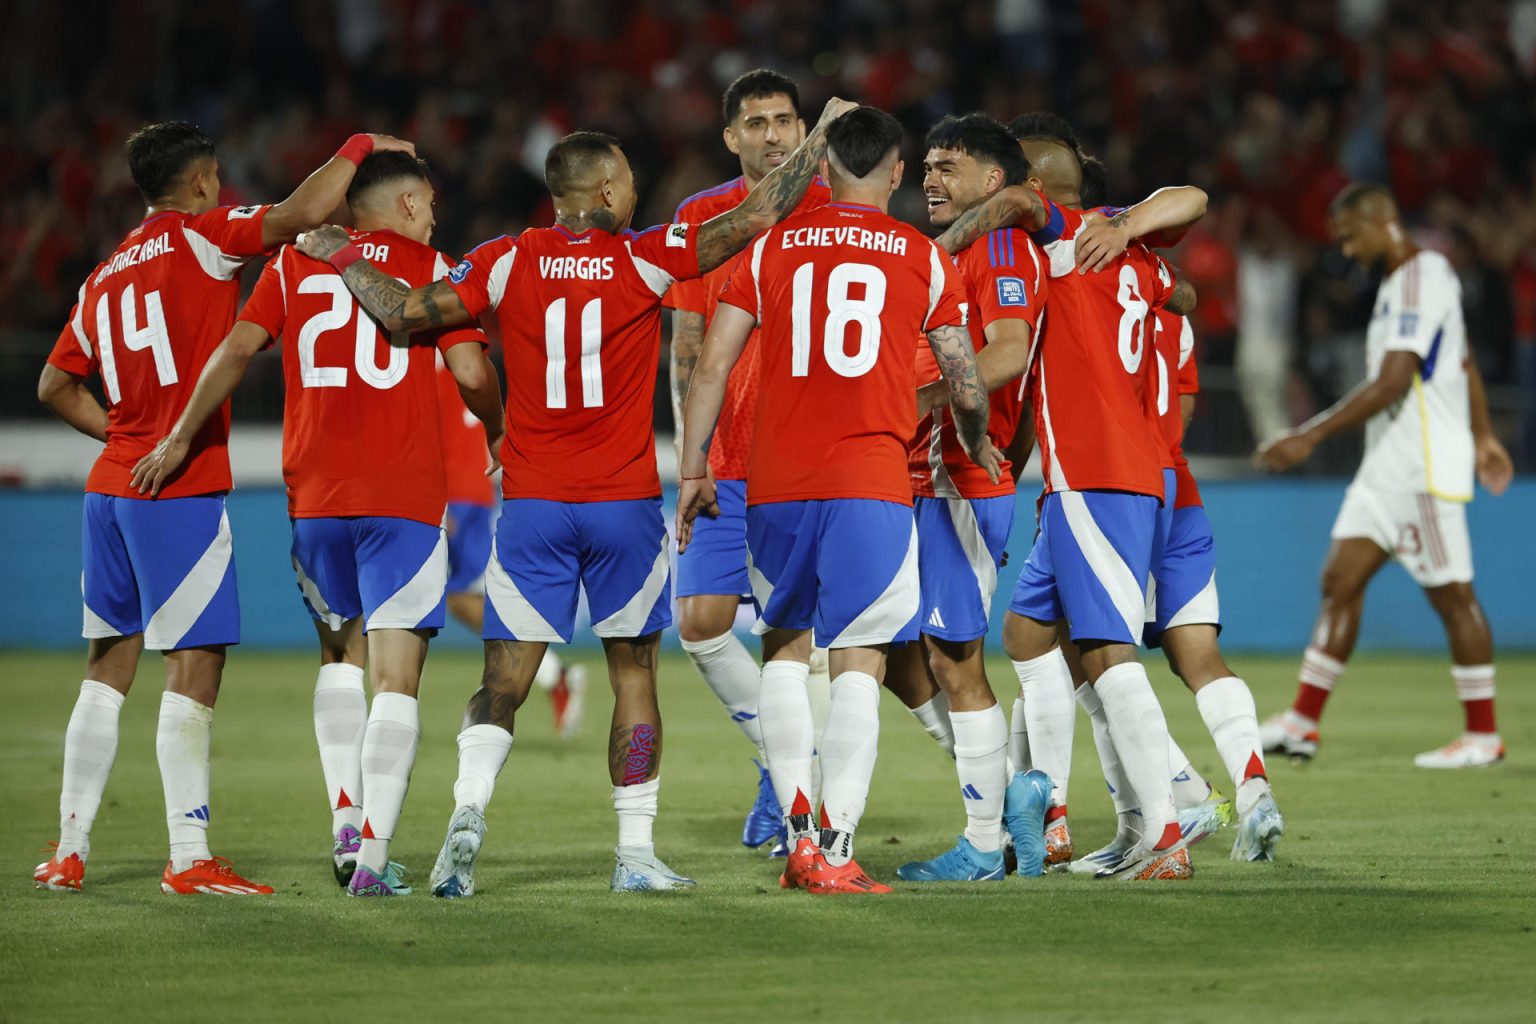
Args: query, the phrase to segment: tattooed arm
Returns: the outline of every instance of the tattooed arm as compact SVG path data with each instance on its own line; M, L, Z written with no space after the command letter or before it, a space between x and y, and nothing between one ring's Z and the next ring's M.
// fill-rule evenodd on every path
M1193 185L1161 188L1142 201L1105 220L1096 220L1077 233L1075 251L1079 272L1102 270L1124 251L1133 239L1149 239L1160 245L1172 245L1184 231L1204 216L1207 205L1207 193Z
M1176 281L1174 289L1164 305L1167 310L1178 315L1186 315L1195 309L1197 302L1197 295L1195 289L1187 280L1181 277Z
M827 104L818 123L802 143L781 165L765 176L739 205L703 224L698 231L697 248L699 269L701 276L725 262L744 248L756 235L777 223L798 206L816 173L825 150L827 126L840 115L858 105L834 97Z
M671 385L674 428L679 444L682 439L685 409L692 378L698 362L704 339L705 321L702 314L675 308L672 312L671 369ZM678 455L681 461L681 447Z
M967 211L955 220L935 242L952 255L965 249L973 242L989 231L1016 225L1032 232L1044 227L1048 218L1046 209L1038 194L1026 186L1006 186L977 206Z
M462 324L473 319L462 301L446 280L437 280L426 286L412 288L380 270L365 259L356 259L340 275L360 304L389 332L405 332ZM300 235L295 248L307 256L327 262L352 243L345 229L330 225L326 225Z
M699 514L718 515L714 484L708 477L708 453L724 400L727 379L745 347L755 321L752 314L728 303L722 303L717 308L704 342L697 366L692 375L685 411L676 526L679 551L684 551L690 541L693 522Z
M927 338L949 392L949 402L960 442L974 463L987 471L992 483L999 480L999 454L987 435L989 405L986 387L977 369L977 357L967 329L959 325L945 325L927 333Z

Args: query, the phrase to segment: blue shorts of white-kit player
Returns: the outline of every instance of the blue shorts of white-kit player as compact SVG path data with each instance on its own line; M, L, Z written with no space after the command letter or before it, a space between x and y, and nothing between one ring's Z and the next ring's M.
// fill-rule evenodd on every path
M376 629L440 629L445 623L445 592L447 577L447 544L444 528L401 517L364 516L305 518L292 520L292 561L301 595L312 616L336 631L344 622L362 616L364 632Z
M451 527L447 533L448 576L446 589L449 594L467 593L478 594L483 591L483 580L491 549L492 525L496 510L493 506L467 502L448 502L447 517Z
M980 498L918 496L913 500L918 539L918 558L921 594L918 629L921 634L958 642L974 641L988 633L991 601L996 588L997 574L1014 518L1014 499L1012 495Z
M678 598L706 595L747 595L751 593L747 570L746 484L745 480L717 480L716 497L720 515L713 517L701 515L694 520L689 546L678 557L675 591Z
M240 619L231 533L223 494L149 500L85 493L82 523L82 589L85 639L99 639L143 633L146 649L163 651L240 643Z
M1140 645L1146 608L1146 583L1153 557L1160 503L1154 496L1111 491L1054 491L1043 498L1039 531L1008 605L1014 613L1045 622L1065 620L1072 640L1096 640Z
M1162 634L1175 627L1199 624L1213 625L1220 631L1219 601L1215 579L1216 558L1213 533L1205 509L1199 505L1171 510L1168 536L1153 567L1149 584L1144 642L1149 647L1160 646Z
M583 503L568 503L537 499L509 499L503 504L486 573L483 638L569 644L575 629L579 592L584 589L595 635L604 638L634 638L648 635L671 625L669 536L664 525L659 497Z
M917 527L910 507L890 501L839 498L758 504L747 508L749 579L760 619L754 631L764 633L772 629L813 630L815 646L834 649L916 640L920 592Z

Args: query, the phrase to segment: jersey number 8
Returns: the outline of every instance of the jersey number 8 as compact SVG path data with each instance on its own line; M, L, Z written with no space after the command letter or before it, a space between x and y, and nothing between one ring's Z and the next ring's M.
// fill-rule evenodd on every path
M1135 374L1140 370L1145 348L1145 321L1150 309L1148 302L1139 294L1137 274L1133 266L1121 265L1116 299L1123 310L1118 329L1118 351L1122 364L1128 373Z
M881 315L887 291L887 280L877 267L856 263L841 263L833 268L827 279L827 316L822 329L824 359L833 371L846 378L859 377L869 372L877 361L881 336ZM792 328L792 377L809 376L812 341L811 309L815 267L808 262L797 269L792 278L791 324ZM845 335L850 324L858 327L858 346L850 356L845 346ZM863 298L850 298L849 287L855 284L863 285Z

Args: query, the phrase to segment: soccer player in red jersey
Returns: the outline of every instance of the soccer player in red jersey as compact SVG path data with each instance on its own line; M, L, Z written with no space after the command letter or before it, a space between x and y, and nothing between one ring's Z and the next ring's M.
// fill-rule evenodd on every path
M1041 504L1041 529L1013 593L1004 629L1004 645L1029 696L1029 669L1045 663L1055 690L1070 694L1071 676L1058 652L1058 623L1065 621L1082 654L1083 669L1106 714L1146 820L1140 844L1098 875L1117 878L1188 877L1192 870L1176 817L1169 781L1166 722L1136 653L1145 609L1145 588L1154 552L1166 454L1152 412L1152 362L1147 357L1150 308L1165 304L1182 312L1193 298L1135 238L1152 231L1186 225L1204 213L1204 194L1197 189L1166 190L1111 220L1088 221L1080 211L1058 205L1030 188L1010 186L956 220L940 241L950 252L971 243L982 231L1018 221L1049 257L1052 309L1029 380L1047 489Z
M487 444L485 426L464 404L457 382L445 360L437 360L438 397L448 494L447 511L444 523L448 548L447 612L478 635L483 630L484 578L491 548L492 527L496 513L494 483L487 476ZM563 739L573 739L583 717L586 688L586 668L579 664L564 665L552 647L547 650L535 677L535 684L550 697L556 735Z
M676 585L681 645L713 693L755 749L760 760L757 797L743 824L742 844L755 849L777 838L775 852L784 852L782 813L766 770L757 706L760 672L758 662L731 630L743 596L750 596L747 565L745 480L757 392L758 368L755 333L731 377L709 460L722 514L696 523L692 544L678 556ZM805 127L800 117L798 88L790 78L764 68L743 73L728 86L723 97L724 142L739 159L742 175L682 201L674 220L698 224L735 206L804 139ZM700 278L678 281L668 292L664 303L673 310L671 361L674 418L681 441L682 416L692 372L720 294L742 257L738 255ZM828 685L824 653L813 661L811 691L823 725ZM825 182L813 180L797 212L822 207L830 196Z
M219 169L213 142L193 124L169 122L143 127L127 141L129 169L148 206L145 219L83 283L77 303L41 374L38 397L71 427L106 444L86 483L83 541L84 636L89 640L86 675L66 733L59 844L55 855L33 875L40 888L79 890L90 848L89 835L116 752L119 712L144 648L164 652L167 677L156 738L172 852L161 882L166 893L267 894L271 889L242 879L208 849L210 728L227 646L239 641L239 617L230 531L223 503L231 482L226 446L229 417L227 405L191 440L185 470L166 483L159 500L146 500L130 482L133 467L169 429L208 358L233 323L239 296L239 273L245 264L317 223L339 204L360 160L374 149L410 147L386 136L357 135L281 204L221 208ZM104 410L84 383L99 374L108 403Z
M511 746L514 720L549 642L569 642L574 629L579 587L584 588L597 635L604 641L615 698L608 761L620 834L611 886L616 890L671 889L693 885L657 859L652 840L663 738L655 688L659 631L669 624L669 542L661 516L652 416L662 297L676 280L699 276L724 262L800 203L824 145L825 124L848 105L834 99L805 143L733 209L702 224L667 224L638 233L628 230L637 203L632 172L616 140L597 132L578 132L559 141L546 156L546 180L556 208L556 225L484 243L450 272L448 280L412 289L371 264L338 227L308 233L300 246L309 255L331 260L363 305L392 330L455 325L494 310L501 324L508 382L507 429L501 452L504 500L487 574L485 616L486 665L481 688L470 699L460 740L460 771L447 838L431 877L434 895L469 896L484 831L484 810Z
M953 419L940 407L924 417L909 447L909 462L919 543L920 641L893 647L885 684L897 694L920 693L919 717L929 712L949 723L967 824L954 848L934 859L902 865L897 875L909 881L999 880L1004 877L1002 834L1005 790L1011 785L1006 753L1010 727L986 677L983 650L998 569L1013 522L1016 469L1004 461L1002 479L994 481L964 454ZM991 393L988 432L994 445L1022 464L1033 440L1029 426L1020 431L1023 406L1018 380L1029 364L1046 299L1046 259L1022 230L1010 227L991 232L957 255L956 263L969 305L969 327L983 381L1003 384ZM928 132L924 184L931 221L941 228L1003 186L1025 182L1030 167L1006 126L977 113L942 120ZM1038 774L1017 780L1007 822L1027 875L1039 875L1049 780ZM927 345L918 344L919 410L934 401L942 405L949 394Z
M986 433L988 404L965 323L965 297L953 265L928 238L885 212L901 176L900 125L884 111L861 107L832 123L822 171L832 188L832 203L790 219L755 242L723 294L692 384L686 416L678 516L679 548L687 550L697 516L720 511L706 464L729 377L754 329L760 325L760 388L747 481L747 523L753 593L759 609L765 656L759 707L771 776L785 816L792 850L781 884L821 894L885 893L890 888L869 878L853 858L853 838L867 798L877 750L879 685L890 643L914 639L919 599L917 538L906 452L916 424L911 338L926 333L949 391L966 453L996 482L999 457ZM833 697L821 749L824 824L817 840L810 802L813 729L806 685L813 628L818 643L830 649Z
M435 429L423 432L420 423L438 423L435 359L440 351L469 407L498 441L502 422L499 388L478 328L448 328L407 338L382 337L331 266L285 246L264 271L235 326L209 361L183 414L164 442L140 463L134 480L151 494L182 463L189 441L229 398L256 352L281 339L285 382L283 467L293 531L292 559L300 592L317 628L322 664L314 696L315 730L333 816L333 859L336 876L352 896L409 895L400 866L388 857L415 758L419 728L417 692L430 638L444 624L448 550L443 524L447 495L443 448ZM434 195L425 164L409 153L377 153L363 160L348 192L353 242L397 279L423 284L447 275L449 262L428 244L434 224ZM364 664L371 667L374 697L370 710L363 691Z

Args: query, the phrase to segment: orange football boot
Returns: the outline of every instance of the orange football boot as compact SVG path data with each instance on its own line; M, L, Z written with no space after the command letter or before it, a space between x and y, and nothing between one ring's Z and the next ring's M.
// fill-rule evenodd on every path
M246 895L265 895L274 893L272 887L250 881L236 874L230 862L224 857L214 857L196 861L187 870L173 874L171 863L167 863L161 882L162 891L169 894Z
M1053 806L1047 812L1045 818L1045 849L1044 870L1062 869L1072 860L1073 848L1070 830L1065 806Z
M822 863L821 854L816 841L808 836L803 836L798 841L795 848L787 857L785 869L780 879L780 888L791 889L804 889L811 878Z
M38 865L34 872L34 881L37 889L79 892L83 886L84 863L76 852L62 858L58 857L58 843L48 844L55 852L47 862Z
M806 886L807 891L815 895L833 895L837 894L860 895L890 894L892 888L871 878L852 859L840 867L832 867L822 857Z

